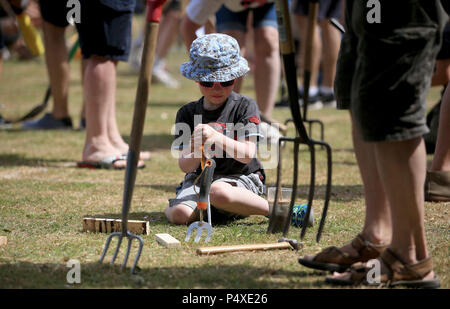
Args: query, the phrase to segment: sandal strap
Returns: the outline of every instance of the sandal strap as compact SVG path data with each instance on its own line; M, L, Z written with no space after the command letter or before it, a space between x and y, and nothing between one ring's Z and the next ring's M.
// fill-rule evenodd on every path
M388 246L383 244L381 245L375 245L368 241L366 241L362 235L358 234L355 239L352 240L351 245L358 253L357 255L351 255L345 252L334 246L325 248L319 253L314 257L314 261L320 262L333 263L341 265L351 265L358 262L365 262L371 259L377 258Z
M403 261L399 256L390 249L386 249L381 255L381 259L383 263L386 267L388 271L386 279L390 281L409 280L419 280L424 278L427 274L433 270L433 262L431 256L418 262L414 264L408 264Z

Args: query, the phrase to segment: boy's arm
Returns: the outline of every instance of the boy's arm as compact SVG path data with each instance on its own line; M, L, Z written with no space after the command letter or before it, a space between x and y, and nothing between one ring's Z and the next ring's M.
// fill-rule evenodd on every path
M182 171L186 173L193 172L198 168L201 162L201 154L200 156L195 152L191 144L185 147L181 150L180 155L178 161L179 166Z
M242 163L247 164L256 156L256 142L248 138L242 141L238 141L226 136L212 128L212 127L206 124L200 124L195 127L193 135L194 139L202 139L197 141L193 144L203 144L207 153L213 144L215 147L226 152L228 156ZM212 153L217 151L216 148Z

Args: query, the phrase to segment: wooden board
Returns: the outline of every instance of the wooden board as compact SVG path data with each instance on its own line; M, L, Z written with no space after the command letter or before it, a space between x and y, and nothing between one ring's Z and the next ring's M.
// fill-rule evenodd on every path
M0 236L0 246L6 246L7 244L7 237L5 236Z
M263 244L241 245L228 246L206 247L197 249L197 255L207 255L225 253L229 252L248 251L268 250L279 249L294 249L288 242L280 242L276 243Z
M175 238L169 234L163 233L161 234L156 234L156 240L162 245L167 248L171 248L178 247L181 245L180 241L179 241Z
M122 231L122 220L120 219L99 218L95 218L85 217L83 220L83 231L90 232L110 233ZM137 234L150 235L149 221L133 220L128 220L128 229L130 233Z

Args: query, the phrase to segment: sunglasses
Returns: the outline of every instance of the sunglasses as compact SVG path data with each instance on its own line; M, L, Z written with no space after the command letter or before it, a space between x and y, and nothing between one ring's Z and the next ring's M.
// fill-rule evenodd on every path
M223 82L202 82L204 81L196 82L201 86L207 88L212 88L217 84L221 85L220 86L220 87L225 88L232 86L233 86L236 80L234 78L234 80Z

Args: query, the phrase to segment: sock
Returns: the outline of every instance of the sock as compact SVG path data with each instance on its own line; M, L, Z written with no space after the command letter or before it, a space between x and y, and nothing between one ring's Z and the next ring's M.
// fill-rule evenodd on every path
M322 94L326 94L326 95L330 94L334 94L334 89L331 87L320 86L320 91Z

